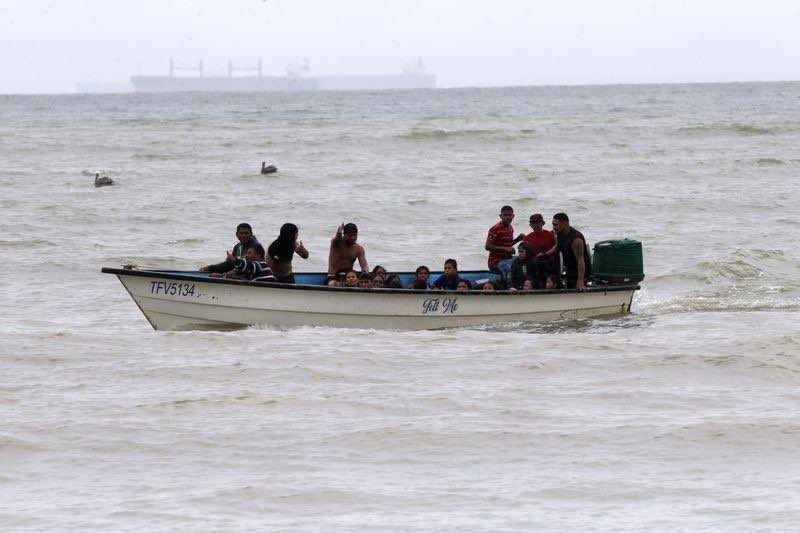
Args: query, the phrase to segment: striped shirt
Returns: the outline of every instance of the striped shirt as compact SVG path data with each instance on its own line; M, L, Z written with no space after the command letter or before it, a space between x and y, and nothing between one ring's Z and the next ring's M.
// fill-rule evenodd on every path
M276 278L267 263L263 261L249 261L243 258L239 258L236 262L235 271L240 275L245 275L250 281L271 282L277 282Z

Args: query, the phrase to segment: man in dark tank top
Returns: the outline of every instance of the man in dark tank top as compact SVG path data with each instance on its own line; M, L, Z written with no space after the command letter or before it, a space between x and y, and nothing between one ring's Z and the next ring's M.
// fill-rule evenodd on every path
M557 240L556 245L547 253L552 256L557 251L561 252L566 273L566 282L567 288L575 288L582 292L586 291L586 281L592 273L591 258L583 234L570 226L568 216L564 213L558 213L553 216L552 224Z

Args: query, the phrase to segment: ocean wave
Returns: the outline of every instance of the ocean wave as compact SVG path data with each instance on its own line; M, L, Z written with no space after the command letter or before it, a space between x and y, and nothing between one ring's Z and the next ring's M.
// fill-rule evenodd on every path
M63 213L69 213L77 211L79 209L73 206L68 206L64 204L57 203L55 204L48 204L37 207L37 211L48 213L52 213L56 214Z
M144 215L136 215L128 218L127 220L131 221L140 222L147 224L174 224L174 220L171 218L150 216Z
M770 127L738 123L713 123L711 124L701 124L681 127L677 129L679 133L690 135L702 135L708 133L733 133L743 135L771 135L783 132L782 128L774 126Z
M662 440L667 439L700 444L706 446L726 443L737 448L749 449L753 446L764 446L765 442L783 444L787 449L791 449L791 444L800 433L800 426L796 423L788 423L788 419L748 419L741 421L735 420L725 421L708 419L700 422L667 429L655 436L653 440Z
M192 154L182 153L163 154L143 153L138 153L131 156L134 159L148 161L163 161L182 160L194 157Z
M735 250L730 257L700 262L695 270L698 274L698 279L708 283L715 284L723 281L728 282L734 282L756 280L783 280L792 277L793 273L788 271L796 268L795 261L787 256L783 250Z
M781 159L769 158L760 158L756 160L756 163L762 165L783 165L787 162Z
M186 239L181 239L169 241L165 244L170 245L184 245L203 244L207 242L207 239L203 238L184 238Z
M10 240L0 240L0 249L10 249L19 248L22 250L39 247L53 248L58 247L56 243L50 241L39 239L23 239L18 241Z
M0 447L5 453L9 453L13 452L18 453L27 453L44 450L45 447L31 440L22 438L7 434L0 435Z
M104 258L103 265L134 265L138 268L144 269L189 270L200 267L209 262L198 261L194 261L183 256L168 256L156 255L157 251L151 256L138 255L116 256L108 256ZM224 260L224 252L220 260Z
M508 132L501 130L479 129L448 130L444 129L421 130L415 129L411 131L395 137L399 139L413 140L443 139L465 137L479 137L494 136L500 134L508 134Z
M640 302L633 307L649 314L673 313L724 312L738 311L747 312L772 311L787 311L800 310L800 298L784 298L768 296L755 297L751 294L739 295L714 294L712 295L691 295L677 296L662 300L646 302Z
M638 313L637 304L634 302L634 313L601 317L566 319L543 322L512 322L490 325L485 325L457 328L453 330L470 330L503 333L556 335L561 334L572 334L577 333L591 335L604 335L622 330L643 328L653 324L653 316Z

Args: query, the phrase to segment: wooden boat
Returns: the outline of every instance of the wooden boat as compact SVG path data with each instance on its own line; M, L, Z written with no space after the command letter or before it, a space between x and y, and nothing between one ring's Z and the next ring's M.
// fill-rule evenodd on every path
M588 287L585 293L567 289L514 292L473 290L468 292L389 289L362 289L323 286L325 275L321 273L295 274L297 284L292 285L213 278L202 272L103 268L102 272L117 276L155 330L233 329L256 325L281 326L317 326L406 330L433 329L513 322L534 322L629 313L638 283L613 283ZM496 276L486 271L459 272L460 276L475 281ZM406 287L414 274L402 273L401 278Z

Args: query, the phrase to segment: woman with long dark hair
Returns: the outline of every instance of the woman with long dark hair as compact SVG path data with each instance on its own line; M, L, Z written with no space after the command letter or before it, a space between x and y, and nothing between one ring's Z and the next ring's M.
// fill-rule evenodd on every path
M304 247L302 241L298 240L299 231L296 225L291 223L286 223L282 225L278 238L271 243L268 248L268 260L273 271L279 283L287 283L294 284L295 280L292 269L292 259L295 252L304 259L308 258L309 254L308 250Z

